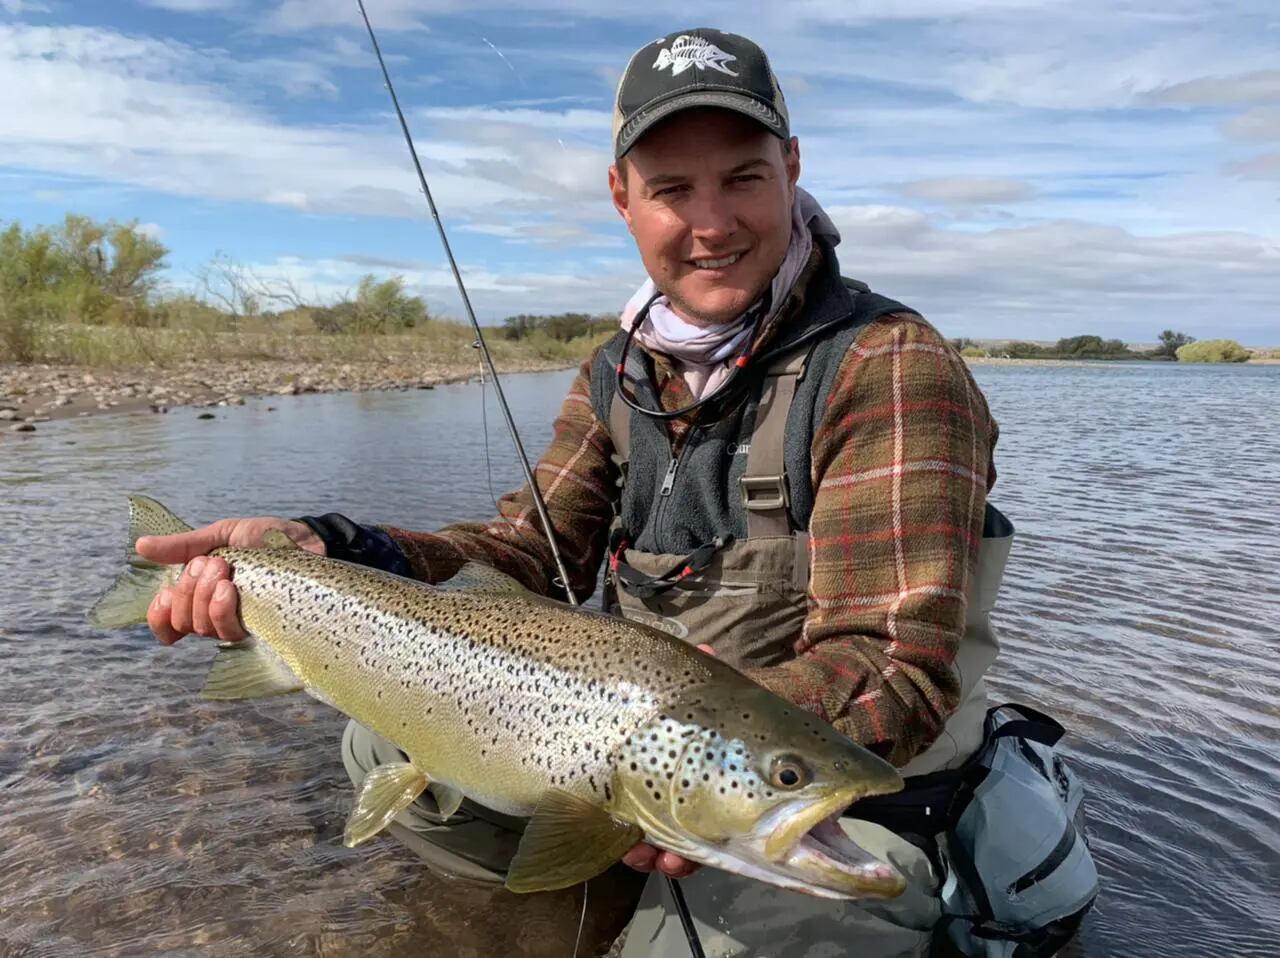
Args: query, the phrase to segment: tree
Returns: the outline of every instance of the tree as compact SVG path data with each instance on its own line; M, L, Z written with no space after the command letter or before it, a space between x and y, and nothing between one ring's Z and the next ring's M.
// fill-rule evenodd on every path
M1166 329L1159 334L1159 345L1154 354L1173 359L1178 359L1178 351L1181 347L1195 342L1195 338L1184 333Z
M115 221L96 222L84 216L68 213L62 225L53 232L53 240L64 260L66 272L63 284L77 318L92 322L106 321L134 325L148 320L147 300L154 291L168 251L159 241L141 231L136 221L121 224Z
M1227 339L1216 339L1186 344L1178 349L1176 359L1180 362L1233 363L1246 362L1252 354L1236 341Z

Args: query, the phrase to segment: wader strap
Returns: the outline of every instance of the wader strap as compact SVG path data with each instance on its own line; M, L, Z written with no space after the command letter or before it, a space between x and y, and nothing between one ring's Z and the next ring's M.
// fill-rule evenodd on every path
M748 538L792 535L789 511L790 500L785 469L785 439L787 422L798 382L803 378L810 351L806 350L783 359L768 370L751 435L745 472L739 481L743 506L746 512Z
M614 507L616 517L621 512L621 491L626 485L631 448L631 412L615 390L611 399L607 424L614 449L611 459L620 471L617 480L618 494Z
M640 572L625 561L625 552L629 544L620 529L610 547L609 569L618 586L630 595L644 600L663 594L685 579L697 574L705 569L720 551L732 544L733 536L717 537L676 562L666 572L653 576Z

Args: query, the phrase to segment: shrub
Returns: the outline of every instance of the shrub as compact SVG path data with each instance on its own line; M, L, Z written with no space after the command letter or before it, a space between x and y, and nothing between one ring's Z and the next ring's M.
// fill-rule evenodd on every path
M988 351L975 345L965 345L960 350L961 355L968 358L986 358L989 356Z
M1252 353L1234 340L1224 339L1198 341L1177 348L1176 355L1178 362L1223 363L1237 363L1247 361Z

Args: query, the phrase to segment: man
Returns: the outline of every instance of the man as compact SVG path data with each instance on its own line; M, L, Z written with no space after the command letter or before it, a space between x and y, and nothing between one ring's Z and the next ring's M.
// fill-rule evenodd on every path
M742 36L692 29L651 43L634 55L619 85L609 186L614 204L632 234L649 279L622 311L623 331L581 367L536 472L571 580L559 582L527 488L502 498L500 518L486 524L460 524L429 534L359 525L343 517L229 519L181 536L139 540L144 557L189 564L177 586L158 595L147 618L159 641L172 643L190 631L231 641L244 635L226 562L203 554L220 545L256 546L267 529L280 528L306 549L436 582L447 579L468 559L489 563L541 593L591 595L602 558L610 556L609 607L700 644L914 775L956 766L978 747L985 706L982 674L997 652L987 621L1008 544L1008 535L983 542L997 428L963 361L919 315L841 278L834 250L840 234L815 200L798 187L800 152L780 90L763 51ZM911 842L875 824L845 821L860 843L898 865L912 882L902 899L874 908L806 898L695 865L641 843L623 859L634 868L680 877L706 946L715 954L798 953L811 943L832 942L867 955L926 955L941 912L931 842ZM497 881L513 846L507 824L479 809L452 830L424 807L421 828L402 819L397 834L444 870ZM686 948L661 884L651 880L623 954L680 954ZM357 780L379 761L395 760L390 746L353 725L344 739L344 762Z

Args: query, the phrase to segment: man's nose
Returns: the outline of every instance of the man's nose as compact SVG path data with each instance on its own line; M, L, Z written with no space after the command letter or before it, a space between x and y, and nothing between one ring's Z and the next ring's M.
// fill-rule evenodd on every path
M732 235L737 227L737 219L732 200L720 191L708 191L697 198L690 213L690 224L693 235L697 238L712 241L722 240Z

